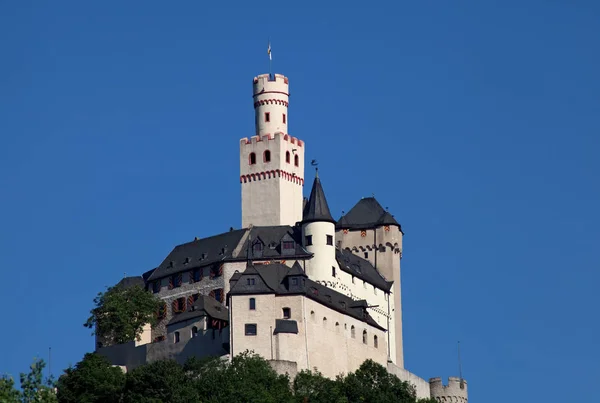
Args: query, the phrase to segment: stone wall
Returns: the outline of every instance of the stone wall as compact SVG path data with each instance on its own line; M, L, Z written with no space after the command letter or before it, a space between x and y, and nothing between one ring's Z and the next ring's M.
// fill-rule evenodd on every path
M430 384L425 380L413 374L405 369L401 368L397 366L392 363L388 363L387 368L388 372L396 376L401 380L407 382L411 384L415 387L416 395L418 399L427 399L431 397L430 390Z

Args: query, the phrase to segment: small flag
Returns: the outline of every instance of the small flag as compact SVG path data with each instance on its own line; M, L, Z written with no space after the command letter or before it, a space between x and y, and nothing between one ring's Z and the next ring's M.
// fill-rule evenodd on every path
M268 47L268 51L269 59L272 60L271 50L271 46L269 41Z

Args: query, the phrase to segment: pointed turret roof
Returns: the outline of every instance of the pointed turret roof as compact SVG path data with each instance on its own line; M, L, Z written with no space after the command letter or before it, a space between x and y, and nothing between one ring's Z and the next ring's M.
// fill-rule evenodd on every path
M310 196L308 202L305 204L303 212L303 223L314 222L318 221L336 223L330 212L320 180L317 172L313 184Z

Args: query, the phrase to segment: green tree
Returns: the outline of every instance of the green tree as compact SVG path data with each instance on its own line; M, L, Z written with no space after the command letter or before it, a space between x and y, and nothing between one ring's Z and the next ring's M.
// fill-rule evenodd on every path
M124 403L177 403L200 402L199 396L190 378L179 364L172 360L165 360L155 362L138 367L126 375L124 399Z
M14 384L14 380L10 377L6 375L2 375L0 378L0 402L7 403L19 403L21 395L20 395L19 391L15 389Z
M234 357L231 363L225 362L217 358L203 360L191 359L183 366L193 380L195 388L206 403L227 403L232 402L259 403L287 403L294 400L290 388L290 380L288 376L279 375L274 371L266 360L261 357L250 352L245 352Z
M52 377L44 379L43 374L43 370L46 365L43 359L35 359L30 368L30 373L20 373L20 380L22 392L21 397L23 403L56 403L58 402L55 391L55 386Z
M325 377L318 371L313 372L304 370L296 375L293 384L294 397L296 402L301 403L344 403L348 402L343 389L343 378L339 376L336 380L332 380Z
M364 362L356 372L348 374L343 381L344 389L349 403L367 402L372 403L413 403L417 400L414 386L407 382L402 381L394 375L389 373L383 366L369 359Z
M99 293L94 300L95 308L90 311L91 315L84 324L85 327L95 329L95 334L110 342L119 344L129 342L140 338L144 326L148 323L155 325L157 320L155 315L162 303L160 299L140 286L127 287L121 286L109 287L105 292Z
M75 367L68 368L62 376L58 379L57 386L57 395L59 403L91 403L120 402L125 384L125 375L120 368L112 366L108 360L104 357L94 353L88 353L84 357Z

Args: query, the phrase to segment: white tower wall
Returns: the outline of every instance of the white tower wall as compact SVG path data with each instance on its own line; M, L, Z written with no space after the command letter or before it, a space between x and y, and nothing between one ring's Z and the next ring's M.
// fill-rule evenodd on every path
M287 134L287 126L288 90L289 86L287 78L281 75L273 75L270 80L269 75L262 75L255 77L253 83L256 131L256 136L240 139L240 175L242 206L242 227L255 226L292 225L302 220L304 173L304 158L305 146L302 141Z
M338 264L335 258L335 227L334 223L318 221L319 222L311 222L303 225L303 243L308 252L315 254L312 258L306 261L306 273L311 280L318 281L330 281L335 278L332 275L332 266L338 271L339 269ZM332 245L327 245L327 234L333 237ZM312 245L307 245L306 240L308 235L312 237Z

